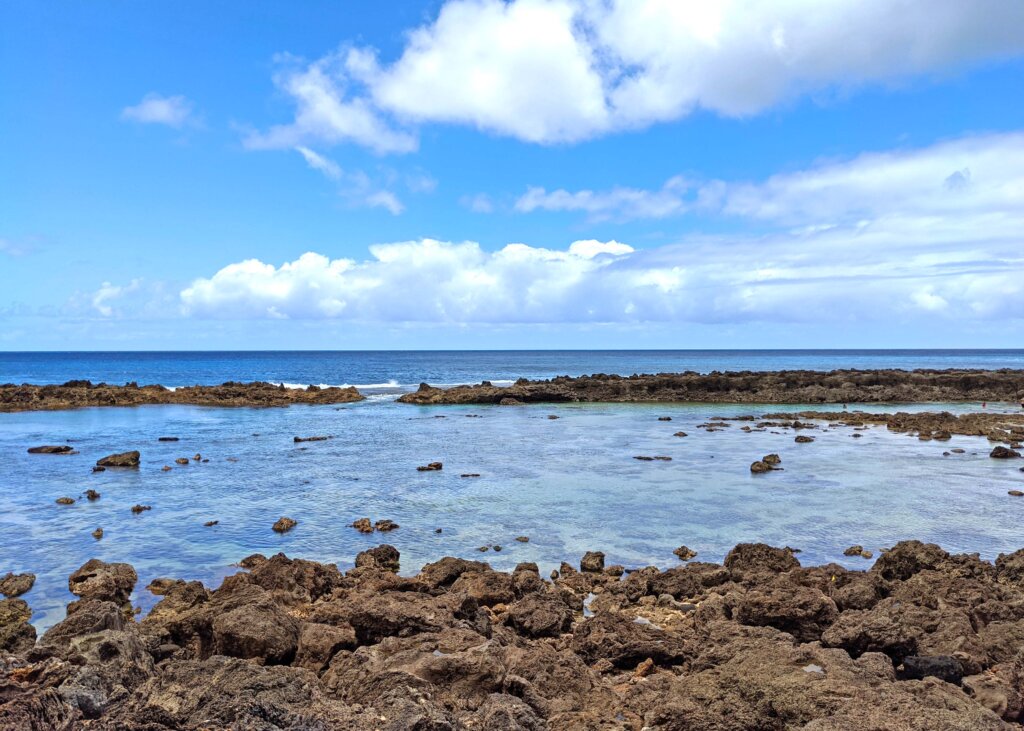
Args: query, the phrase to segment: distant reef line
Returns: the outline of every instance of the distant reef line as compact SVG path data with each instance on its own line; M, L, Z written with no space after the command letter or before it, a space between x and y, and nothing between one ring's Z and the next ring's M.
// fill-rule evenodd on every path
M310 386L302 390L264 382L229 382L212 386L190 386L171 389L161 385L140 385L133 383L122 385L97 384L86 380L73 380L60 385L0 384L0 412L55 410L109 406L118 407L169 404L232 407L276 407L297 404L341 404L365 400L355 387L326 387Z
M547 380L519 380L507 387L497 387L488 382L444 389L421 384L417 391L403 395L397 400L411 404L495 404L512 405L534 403L588 402L788 403L793 404L991 402L1024 402L1024 370L1014 369L986 370L949 369L943 370L850 370L824 371L807 370L714 372L705 374L693 372L623 376L602 374L577 377L562 376Z
M850 370L826 371L802 370L659 373L627 376L600 374L575 377L561 376L547 380L520 379L510 386L494 386L491 382L442 388L422 383L417 390L398 397L400 403L419 405L517 405L535 403L585 403L590 402L784 404L999 402L1024 403L1024 370L917 369ZM228 382L218 385L169 388L161 385L111 384L74 380L58 385L0 384L0 412L73 409L86 407L170 404L233 407L275 407L296 404L345 404L366 399L355 387L322 387L292 388L265 382Z

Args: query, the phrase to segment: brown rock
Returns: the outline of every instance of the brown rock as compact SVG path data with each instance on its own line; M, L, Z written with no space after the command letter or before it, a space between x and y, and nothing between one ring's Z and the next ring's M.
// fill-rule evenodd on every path
M604 566L605 554L598 551L587 551L580 562L580 572L599 573L604 570Z
M0 593L6 597L11 598L18 597L28 592L34 584L35 580L35 574L29 573L16 574L9 572L0 579Z
M69 591L79 598L113 602L120 605L126 605L138 578L132 566L126 563L107 563L97 559L91 559L70 575L68 582Z
M698 555L698 553L684 545L674 550L673 554L683 561L689 561Z
M75 453L73 447L66 445L45 445L41 446L33 447L26 450L31 454L71 454Z
M104 468L115 467L138 467L140 463L140 451L130 451L127 452L109 455L97 461L96 465Z
M74 499L70 497L65 496L56 499L55 503L62 505L70 505L75 503Z
M10 598L0 600L0 654L14 654L18 655L28 652L36 642L36 630L29 622L32 612L28 605L21 599ZM3 721L3 713L0 709L0 721Z
M383 569L387 571L397 572L400 567L400 553L395 547L387 544L382 545L361 552L356 556L355 565L357 568L364 567L370 567Z
M426 465L422 465L417 467L417 471L440 471L443 467L443 463L439 462L432 462Z
M288 517L281 517L273 524L272 528L275 532L282 533L290 531L297 525L297 521Z
M145 511L148 511L152 509L149 505L136 504L131 508L131 512L135 514L140 514Z
M373 533L373 526L369 518L365 517L356 520L350 526L355 528L361 533Z

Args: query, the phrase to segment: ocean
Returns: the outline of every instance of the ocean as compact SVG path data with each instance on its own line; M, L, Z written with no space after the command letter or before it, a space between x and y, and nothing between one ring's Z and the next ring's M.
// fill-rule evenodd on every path
M986 559L1024 546L1024 500L1007 497L1008 489L1024 489L1024 477L1013 460L989 460L987 440L956 435L950 442L923 442L875 426L854 440L850 428L815 429L813 444L795 444L790 430L743 433L737 424L713 433L698 427L710 417L794 410L799 406L696 404L573 404L520 407L420 407L395 403L395 395L424 381L441 384L551 377L562 374L732 370L949 367L1024 368L1024 351L616 351L297 353L0 353L0 382L59 383L70 379L186 385L257 379L290 384L353 384L372 396L365 402L340 406L296 406L279 409L230 409L166 406L0 414L0 453L5 463L0 515L0 570L37 573L36 587L26 596L41 630L62 618L68 601L67 576L89 558L130 562L141 575L134 602L147 610L157 599L143 588L156 577L200 579L214 586L250 553L285 553L351 567L357 552L386 541L401 550L403 574L446 555L485 560L500 569L535 560L544 573L591 550L604 550L608 564L676 566L672 550L683 543L699 552L699 560L719 561L737 541L762 541L801 548L800 561L867 567L871 562L842 555L855 542L875 552L905 537L937 542L950 551L978 552ZM143 453L140 470L90 472L96 458L135 448ZM363 517L394 520L402 527L388 534L361 535L349 525ZM770 451L781 455L783 471L751 476L749 463ZM68 441L79 455L27 455L28 446ZM284 514L299 521L291 533L276 535L270 526ZM970 410L981 405L900 405L899 409ZM295 444L293 436L332 435L328 441ZM415 466L441 460L443 471L418 473ZM672 461L638 462L637 455L670 455ZM204 460L179 467L174 459L198 455ZM81 496L88 487L102 493L93 503ZM54 503L62 495L77 499L70 507ZM132 514L134 504L151 505L150 511ZM101 541L89 535L97 526L105 530Z

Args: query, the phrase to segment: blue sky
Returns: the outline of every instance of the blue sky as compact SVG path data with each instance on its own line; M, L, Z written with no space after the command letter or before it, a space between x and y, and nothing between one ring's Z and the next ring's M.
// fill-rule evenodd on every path
M368 3L41 3L13 0L0 9L0 349L423 348L562 347L1015 347L1024 343L1024 8L1018 0L667 2L659 0L458 0L392 3L384 14Z

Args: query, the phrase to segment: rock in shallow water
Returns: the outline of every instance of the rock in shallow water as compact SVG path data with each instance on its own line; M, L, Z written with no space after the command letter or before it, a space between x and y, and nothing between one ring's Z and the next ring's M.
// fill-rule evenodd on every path
M97 461L96 466L107 468L112 467L138 467L140 463L140 451L130 451L128 452L120 453L109 455Z
M0 593L6 597L11 598L18 597L30 591L35 582L35 574L29 573L16 574L9 572L0 579Z
M28 448L27 452L31 454L74 454L74 448L68 445L44 445L35 447Z
M288 517L281 517L273 524L272 528L275 532L282 533L290 531L297 525L297 521Z

